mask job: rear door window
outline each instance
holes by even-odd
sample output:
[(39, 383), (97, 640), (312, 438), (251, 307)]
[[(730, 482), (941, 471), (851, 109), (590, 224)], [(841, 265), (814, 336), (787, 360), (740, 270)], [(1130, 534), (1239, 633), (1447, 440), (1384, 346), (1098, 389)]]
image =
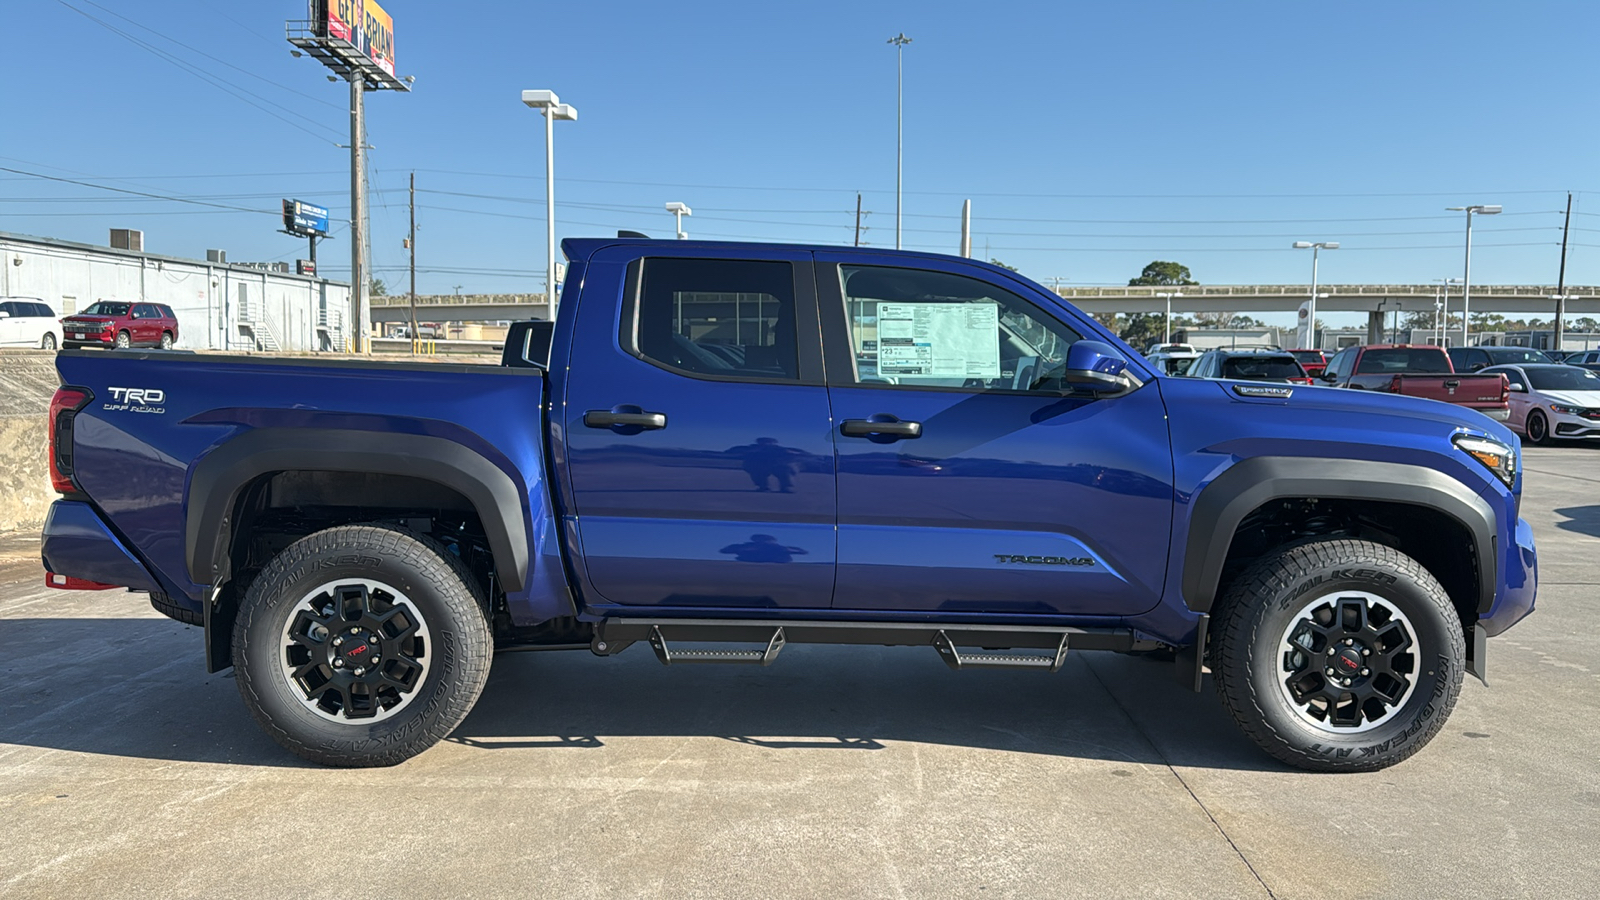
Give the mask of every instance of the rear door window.
[(793, 266), (787, 262), (669, 258), (644, 259), (633, 321), (624, 321), (623, 345), (636, 355), (663, 368), (690, 375), (713, 378), (775, 382), (798, 382), (797, 320)]

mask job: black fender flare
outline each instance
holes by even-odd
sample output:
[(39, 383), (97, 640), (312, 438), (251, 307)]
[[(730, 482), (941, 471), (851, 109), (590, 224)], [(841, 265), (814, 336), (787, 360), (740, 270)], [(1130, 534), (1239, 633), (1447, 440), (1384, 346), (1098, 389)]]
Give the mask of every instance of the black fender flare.
[(243, 488), (267, 473), (296, 470), (383, 474), (414, 477), (442, 484), (462, 494), (476, 509), (494, 556), (498, 580), (507, 591), (519, 591), (526, 585), (529, 566), (529, 543), (522, 493), (511, 476), (480, 453), (460, 443), (440, 437), (343, 429), (268, 428), (250, 430), (218, 446), (194, 464), (186, 495), (185, 560), (193, 583), (214, 585), (231, 577), (228, 553), (232, 540), (232, 516)]
[(1274, 499), (1307, 498), (1395, 502), (1434, 509), (1457, 521), (1471, 534), (1478, 565), (1478, 609), (1481, 615), (1492, 607), (1498, 582), (1497, 531), (1494, 508), (1466, 484), (1434, 469), (1416, 465), (1373, 461), (1304, 457), (1256, 457), (1239, 462), (1216, 477), (1197, 494), (1189, 521), (1181, 585), (1186, 604), (1193, 611), (1209, 612), (1215, 600), (1226, 557), (1239, 522), (1254, 509)]

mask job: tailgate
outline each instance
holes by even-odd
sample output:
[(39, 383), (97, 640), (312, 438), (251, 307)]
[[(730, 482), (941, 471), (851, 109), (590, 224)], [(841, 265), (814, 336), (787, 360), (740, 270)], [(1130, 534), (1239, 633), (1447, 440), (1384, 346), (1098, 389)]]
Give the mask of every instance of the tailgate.
[(1394, 378), (1393, 392), (1408, 396), (1438, 400), (1477, 409), (1505, 407), (1508, 401), (1508, 385), (1503, 375), (1457, 374), (1396, 374)]

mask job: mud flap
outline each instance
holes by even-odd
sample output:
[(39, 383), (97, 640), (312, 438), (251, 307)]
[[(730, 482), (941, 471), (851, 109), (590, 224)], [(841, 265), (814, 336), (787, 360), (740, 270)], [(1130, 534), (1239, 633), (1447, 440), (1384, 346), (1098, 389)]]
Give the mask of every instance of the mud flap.
[(1209, 614), (1202, 614), (1197, 624), (1193, 643), (1178, 650), (1175, 659), (1175, 675), (1179, 684), (1198, 693), (1202, 691), (1205, 660), (1205, 650), (1208, 638), (1209, 624)]
[(1479, 678), (1484, 685), (1488, 686), (1486, 675), (1486, 655), (1487, 631), (1481, 623), (1476, 623), (1469, 635), (1469, 640), (1467, 650), (1467, 671), (1472, 675)]
[(232, 638), (238, 606), (232, 580), (214, 590), (203, 608), (203, 623), (205, 634), (206, 669), (208, 673), (214, 673), (233, 667), (232, 652)]

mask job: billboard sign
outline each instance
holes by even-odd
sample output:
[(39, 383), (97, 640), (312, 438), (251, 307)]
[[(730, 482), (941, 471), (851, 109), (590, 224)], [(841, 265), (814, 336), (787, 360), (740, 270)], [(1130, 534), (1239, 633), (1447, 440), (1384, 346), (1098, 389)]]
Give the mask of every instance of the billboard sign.
[(374, 0), (311, 0), (311, 11), (314, 29), (317, 36), (347, 41), (372, 62), (391, 76), (395, 75), (393, 22), (391, 16)]
[(284, 199), (283, 204), (283, 217), (284, 229), (290, 233), (305, 236), (319, 236), (328, 234), (329, 214), (327, 209), (297, 200)]

